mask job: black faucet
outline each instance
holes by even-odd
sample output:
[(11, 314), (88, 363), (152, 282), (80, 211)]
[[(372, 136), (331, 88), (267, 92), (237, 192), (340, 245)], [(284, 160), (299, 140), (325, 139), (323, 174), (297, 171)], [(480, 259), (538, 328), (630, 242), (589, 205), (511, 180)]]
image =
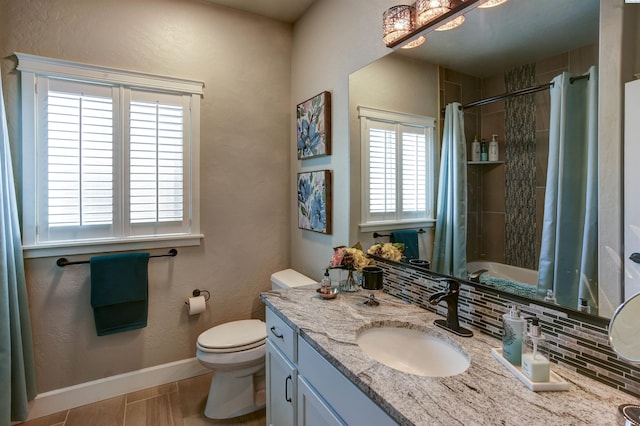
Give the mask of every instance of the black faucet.
[(480, 269), (476, 271), (469, 274), (469, 279), (470, 281), (479, 283), (480, 281), (480, 276), (484, 273), (489, 271), (486, 269)]
[(435, 320), (435, 324), (440, 327), (452, 332), (457, 335), (464, 337), (469, 337), (473, 336), (472, 331), (464, 328), (459, 325), (458, 312), (458, 301), (460, 284), (455, 279), (445, 278), (446, 286), (443, 291), (432, 294), (429, 298), (429, 303), (435, 305), (444, 300), (447, 304), (447, 316), (446, 320), (439, 319)]

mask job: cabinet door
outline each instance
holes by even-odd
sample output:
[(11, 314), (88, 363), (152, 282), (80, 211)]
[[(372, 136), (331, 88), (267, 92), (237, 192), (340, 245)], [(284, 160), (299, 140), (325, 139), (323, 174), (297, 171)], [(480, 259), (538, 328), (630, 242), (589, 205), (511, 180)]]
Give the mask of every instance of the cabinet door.
[(296, 426), (296, 420), (297, 369), (267, 338), (266, 347), (266, 378), (267, 424), (271, 426)]
[(299, 337), (298, 348), (298, 360), (299, 382), (302, 378), (312, 385), (314, 391), (321, 396), (323, 401), (347, 424), (357, 426), (363, 425), (372, 426), (397, 426), (398, 423), (394, 420), (355, 385), (332, 365), (306, 341)]
[(335, 426), (346, 425), (321, 398), (311, 387), (307, 381), (302, 376), (298, 376), (298, 413), (297, 420), (299, 426)]

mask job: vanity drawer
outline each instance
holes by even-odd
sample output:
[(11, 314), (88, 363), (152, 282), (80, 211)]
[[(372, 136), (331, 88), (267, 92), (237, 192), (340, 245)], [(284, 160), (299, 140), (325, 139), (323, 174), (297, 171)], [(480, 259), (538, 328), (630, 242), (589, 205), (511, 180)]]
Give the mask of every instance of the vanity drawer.
[(270, 342), (275, 346), (282, 351), (283, 354), (293, 362), (297, 362), (297, 333), (274, 312), (271, 309), (267, 308), (266, 313), (267, 335)]

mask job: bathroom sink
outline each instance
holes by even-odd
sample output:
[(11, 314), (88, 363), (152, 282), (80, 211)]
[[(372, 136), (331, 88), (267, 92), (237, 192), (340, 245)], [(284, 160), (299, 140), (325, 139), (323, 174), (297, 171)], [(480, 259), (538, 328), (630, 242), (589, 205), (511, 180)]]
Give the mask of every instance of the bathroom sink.
[(392, 368), (408, 373), (421, 376), (442, 377), (457, 375), (467, 370), (470, 364), (469, 356), (456, 342), (435, 330), (390, 326), (381, 326), (362, 329), (358, 334), (356, 340), (360, 348), (368, 355), (377, 361)]

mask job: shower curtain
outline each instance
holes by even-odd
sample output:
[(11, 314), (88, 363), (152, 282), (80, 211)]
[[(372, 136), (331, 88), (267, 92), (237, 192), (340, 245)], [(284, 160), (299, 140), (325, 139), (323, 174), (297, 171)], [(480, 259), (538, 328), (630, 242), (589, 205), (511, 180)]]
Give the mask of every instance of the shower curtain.
[(0, 426), (8, 425), (13, 421), (25, 420), (28, 415), (28, 401), (36, 396), (34, 358), (22, 250), (11, 159), (1, 76), (0, 77), (0, 125), (2, 132), (0, 152), (0, 278), (0, 325)]
[(550, 91), (551, 105), (549, 140), (549, 155), (544, 210), (541, 251), (539, 265), (538, 296), (544, 297), (549, 289), (553, 290), (559, 305), (579, 309), (580, 299), (585, 299), (594, 314), (598, 306), (597, 273), (597, 153), (598, 145), (597, 128), (598, 104), (597, 93), (598, 80), (597, 69), (594, 65), (588, 72), (589, 78), (571, 81), (571, 74), (563, 73), (553, 79), (553, 86)]
[(446, 105), (439, 176), (436, 225), (432, 269), (441, 273), (461, 278), (467, 278), (466, 262), (467, 213), (466, 146), (464, 132), (464, 118), (460, 103), (456, 102)]

